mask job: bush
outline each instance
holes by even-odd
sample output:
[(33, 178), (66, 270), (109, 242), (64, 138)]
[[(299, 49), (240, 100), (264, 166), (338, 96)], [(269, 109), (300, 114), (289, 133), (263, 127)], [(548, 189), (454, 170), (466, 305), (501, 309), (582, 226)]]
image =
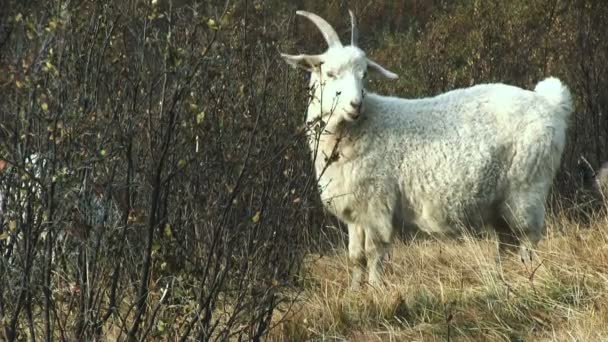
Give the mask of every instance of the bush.
[(574, 197), (581, 184), (573, 171), (580, 155), (585, 155), (595, 167), (607, 159), (608, 121), (603, 110), (608, 107), (605, 30), (608, 23), (608, 8), (594, 1), (428, 1), (320, 2), (300, 1), (129, 1), (121, 2), (8, 2), (0, 20), (0, 91), (0, 191), (0, 319), (4, 339), (59, 338), (63, 340), (168, 338), (193, 339), (260, 339), (279, 321), (300, 288), (298, 276), (305, 252), (323, 249), (344, 237), (340, 230), (322, 229), (335, 223), (322, 214), (305, 138), (306, 79), (279, 60), (277, 52), (322, 51), (322, 38), (309, 22), (294, 19), (294, 10), (302, 7), (318, 13), (333, 23), (345, 40), (350, 26), (345, 6), (351, 5), (360, 16), (363, 46), (372, 57), (402, 75), (396, 83), (371, 81), (371, 89), (406, 96), (425, 96), (480, 82), (502, 81), (529, 88), (548, 74), (559, 76), (572, 88), (577, 104), (561, 175), (556, 183), (559, 197)]

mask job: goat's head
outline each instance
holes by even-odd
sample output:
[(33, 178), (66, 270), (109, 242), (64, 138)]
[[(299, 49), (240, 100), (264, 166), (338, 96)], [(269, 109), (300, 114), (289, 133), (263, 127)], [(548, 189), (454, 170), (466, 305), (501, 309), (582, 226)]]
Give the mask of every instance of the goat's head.
[(608, 162), (606, 162), (596, 171), (586, 159), (582, 155), (578, 161), (577, 165), (579, 174), (581, 176), (584, 189), (591, 191), (591, 193), (600, 199), (605, 202), (608, 196)]
[(310, 84), (312, 91), (311, 107), (309, 109), (309, 119), (321, 116), (324, 120), (336, 122), (345, 121), (350, 122), (358, 120), (365, 111), (364, 100), (365, 93), (364, 84), (368, 71), (373, 72), (390, 79), (394, 79), (398, 77), (395, 73), (387, 70), (380, 65), (367, 58), (365, 53), (357, 46), (358, 34), (355, 15), (349, 10), (352, 26), (351, 45), (343, 46), (336, 32), (330, 24), (322, 18), (312, 13), (304, 11), (297, 11), (296, 13), (309, 19), (319, 28), (329, 46), (328, 50), (322, 54), (316, 55), (295, 55), (281, 54), (285, 61), (291, 65), (305, 70), (311, 73)]

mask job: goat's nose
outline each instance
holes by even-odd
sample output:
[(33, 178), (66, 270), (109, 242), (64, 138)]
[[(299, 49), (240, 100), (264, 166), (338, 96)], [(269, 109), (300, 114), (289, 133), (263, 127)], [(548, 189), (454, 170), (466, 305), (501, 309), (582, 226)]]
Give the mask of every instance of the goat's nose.
[(354, 100), (350, 102), (350, 104), (353, 108), (358, 109), (360, 108), (362, 103), (361, 100)]

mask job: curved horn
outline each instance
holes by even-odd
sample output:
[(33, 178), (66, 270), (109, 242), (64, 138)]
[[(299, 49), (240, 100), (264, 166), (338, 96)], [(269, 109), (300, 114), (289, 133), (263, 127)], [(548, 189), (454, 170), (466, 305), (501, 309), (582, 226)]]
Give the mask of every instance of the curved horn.
[(313, 22), (320, 30), (329, 46), (330, 47), (338, 46), (341, 47), (342, 45), (338, 35), (334, 29), (327, 21), (315, 14), (310, 12), (299, 10), (301, 11), (296, 11), (296, 14), (303, 16), (307, 18)]
[(353, 46), (357, 46), (358, 42), (358, 35), (357, 22), (356, 17), (353, 11), (349, 9), (349, 12), (351, 20), (351, 45)]

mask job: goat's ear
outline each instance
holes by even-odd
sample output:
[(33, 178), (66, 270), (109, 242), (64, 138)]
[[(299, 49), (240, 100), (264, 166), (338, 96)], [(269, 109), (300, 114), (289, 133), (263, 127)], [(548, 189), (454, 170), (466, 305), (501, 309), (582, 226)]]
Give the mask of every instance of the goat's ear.
[(322, 60), (320, 56), (316, 55), (293, 55), (285, 54), (281, 53), (282, 58), (289, 64), (294, 67), (303, 69), (307, 71), (312, 72), (322, 64)]
[(367, 59), (368, 69), (373, 72), (378, 74), (386, 78), (393, 79), (397, 79), (398, 75), (386, 69), (377, 63), (369, 59)]

